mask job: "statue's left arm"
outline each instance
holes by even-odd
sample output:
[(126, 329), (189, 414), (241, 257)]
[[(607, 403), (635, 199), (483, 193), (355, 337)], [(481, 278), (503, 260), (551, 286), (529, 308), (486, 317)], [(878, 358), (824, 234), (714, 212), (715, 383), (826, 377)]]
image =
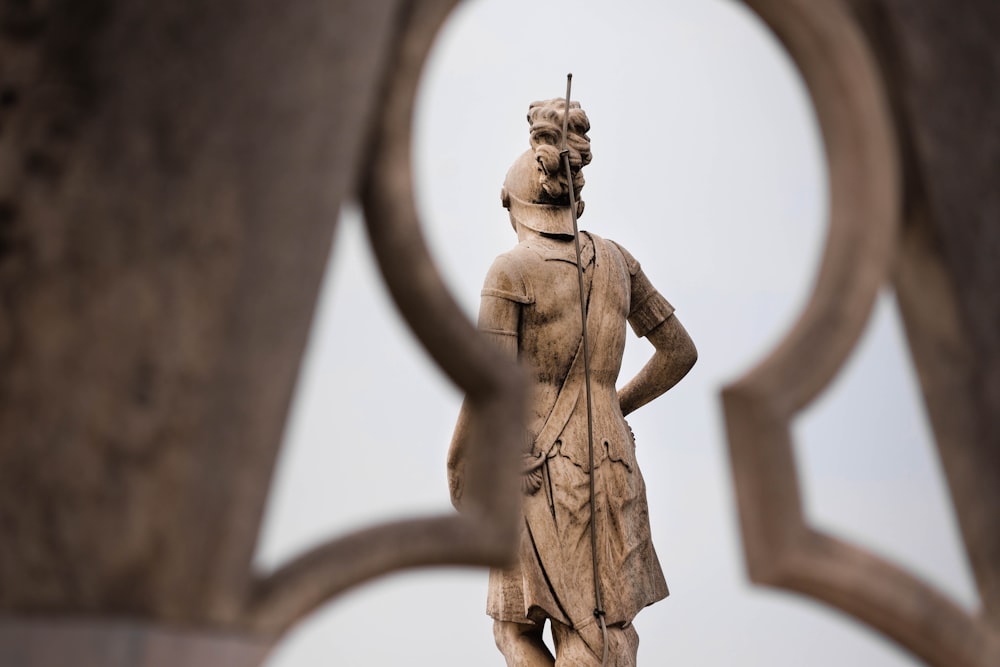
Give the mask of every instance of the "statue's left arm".
[(619, 400), (623, 415), (627, 415), (666, 392), (684, 377), (694, 365), (697, 359), (697, 350), (686, 330), (675, 315), (671, 314), (668, 318), (659, 324), (647, 334), (646, 338), (652, 343), (655, 349), (654, 355), (632, 380), (627, 383), (619, 392)]
[(631, 278), (631, 299), (629, 322), (636, 334), (649, 340), (655, 348), (653, 356), (634, 378), (619, 391), (619, 401), (623, 415), (627, 415), (666, 392), (684, 377), (694, 365), (697, 359), (697, 350), (692, 340), (674, 312), (673, 307), (651, 284), (638, 263), (624, 248), (617, 246), (626, 262)]

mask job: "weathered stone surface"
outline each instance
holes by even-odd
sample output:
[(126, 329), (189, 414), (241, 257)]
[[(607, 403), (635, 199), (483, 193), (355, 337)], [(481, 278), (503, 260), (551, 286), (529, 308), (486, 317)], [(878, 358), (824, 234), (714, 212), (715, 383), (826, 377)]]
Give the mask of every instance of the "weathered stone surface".
[[(453, 0), (300, 2), (280, 7), (257, 0), (151, 3), (0, 0), (0, 615), (0, 660), (6, 664), (160, 664), (253, 665), (277, 633), (350, 585), (401, 567), (451, 563), (497, 564), (509, 555), (512, 501), (504, 457), (521, 421), (518, 376), (476, 339), (442, 284), (423, 243), (412, 204), (409, 152), (412, 105), (422, 61)], [(883, 631), (932, 665), (990, 667), (1000, 657), (1000, 304), (1000, 190), (996, 186), (1000, 165), (1000, 6), (992, 0), (850, 0), (865, 38), (840, 20), (840, 2), (747, 0), (778, 32), (809, 83), (830, 156), (834, 195), (831, 240), (816, 296), (783, 348), (726, 396), (750, 571), (755, 579), (817, 596)], [(360, 190), (375, 252), (399, 309), (437, 362), (469, 395), (468, 515), (378, 526), (327, 544), (261, 581), (248, 570), (260, 514), (339, 206), (355, 187)], [(890, 275), (895, 286), (984, 609), (971, 616), (900, 569), (809, 528), (803, 521), (783, 420), (812, 399), (836, 372), (864, 324), (873, 294)], [(625, 390), (623, 413), (643, 402)], [(886, 126), (879, 106), (883, 94), (893, 113)], [(581, 635), (556, 627), (568, 646)], [(234, 635), (218, 628), (252, 629), (253, 635)], [(751, 435), (772, 446), (755, 452)]]
[(306, 2), (280, 8), (258, 1), (141, 3), (105, 2), (2, 3), (0, 24), (0, 341), (0, 611), (127, 613), (170, 619), (232, 621), (242, 610), (260, 515), (340, 206), (357, 179), (366, 129), (379, 92), (397, 2)]
[[(478, 326), (497, 347), (526, 367), (531, 393), (521, 458), (523, 522), (517, 563), (491, 571), (487, 611), (494, 618), (496, 643), (511, 665), (598, 664), (606, 654), (610, 665), (635, 665), (638, 638), (630, 622), (641, 609), (669, 594), (651, 540), (644, 482), (636, 460), (633, 435), (623, 416), (665, 393), (687, 373), (696, 361), (696, 349), (667, 301), (652, 287), (635, 258), (620, 246), (588, 232), (576, 234), (576, 213), (583, 184), (582, 167), (590, 162), (589, 121), (578, 104), (572, 105), (563, 131), (567, 100), (555, 99), (530, 105), (531, 149), (521, 155), (508, 172), (501, 197), (520, 243), (497, 258), (485, 279)], [(626, 321), (655, 347), (651, 361), (619, 392), (615, 389), (625, 344)], [(449, 456), (449, 475), (455, 506), (465, 509), (465, 452), (469, 440), (468, 417), (460, 414)], [(545, 622), (551, 624), (557, 656), (553, 657), (541, 640)]]
[(176, 667), (184, 665), (210, 665), (214, 667), (257, 667), (270, 650), (270, 642), (253, 636), (215, 631), (172, 628), (164, 625), (122, 620), (65, 618), (29, 619), (11, 619), (0, 616), (0, 663), (7, 667), (51, 667), (70, 663), (76, 667)]
[[(801, 69), (817, 109), (826, 144), (831, 180), (831, 227), (816, 288), (800, 319), (779, 346), (748, 375), (724, 389), (723, 398), (749, 571), (754, 581), (798, 591), (829, 603), (880, 630), (927, 663), (939, 667), (988, 667), (1000, 661), (1000, 474), (997, 346), (1000, 274), (997, 262), (1000, 147), (996, 82), (1000, 79), (1000, 52), (991, 36), (1000, 24), (998, 6), (987, 1), (962, 3), (861, 0), (821, 5), (798, 1), (746, 0), (777, 33)], [(867, 321), (875, 293), (890, 279), (894, 285), (962, 533), (983, 603), (982, 613), (968, 613), (928, 583), (863, 548), (812, 527), (803, 514), (788, 422), (834, 377)]]
[[(515, 504), (504, 490), (515, 483), (511, 442), (523, 418), (521, 376), (479, 337), (439, 278), (422, 240), (409, 186), (410, 119), (421, 66), (454, 0), (301, 2), (287, 8), (254, 0), (157, 4), (122, 2), (34, 4), (11, 0), (0, 5), (0, 396), (0, 651), (23, 664), (254, 665), (279, 635), (326, 600), (367, 579), (410, 566), (505, 563), (511, 552)], [(340, 205), (360, 191), (383, 276), (404, 317), (438, 363), (473, 400), (478, 433), (469, 457), (480, 512), (475, 517), (443, 516), (388, 523), (329, 540), (263, 577), (250, 569), (260, 517)]]
[[(893, 0), (868, 0), (859, 11), (873, 44), (877, 45), (888, 88), (893, 99), (906, 162), (906, 235), (922, 241), (901, 244), (900, 265), (905, 274), (896, 280), (911, 343), (956, 512), (986, 615), (1000, 632), (1000, 446), (1000, 270), (1000, 80), (1000, 52), (995, 35), (1000, 28), (1000, 4), (986, 0), (957, 3), (932, 0), (916, 3)], [(944, 323), (933, 324), (933, 319), (950, 319), (947, 342), (938, 334)], [(929, 309), (938, 315), (920, 316), (914, 309)]]

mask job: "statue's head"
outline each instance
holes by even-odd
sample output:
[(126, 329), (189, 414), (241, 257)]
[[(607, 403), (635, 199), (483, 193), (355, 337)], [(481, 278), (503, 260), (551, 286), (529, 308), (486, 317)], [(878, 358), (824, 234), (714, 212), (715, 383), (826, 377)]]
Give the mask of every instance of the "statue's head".
[[(513, 220), (538, 232), (555, 235), (574, 235), (573, 222), (569, 206), (569, 186), (560, 154), (565, 99), (556, 99), (531, 103), (527, 117), (530, 127), (530, 149), (517, 158), (507, 173), (501, 193), (502, 205), (508, 209)], [(578, 103), (571, 103), (568, 125), (567, 139), (574, 192), (577, 208), (577, 217), (581, 216), (585, 205), (579, 197), (584, 183), (582, 168), (591, 161), (590, 142), (586, 132), (590, 130), (589, 120)]]

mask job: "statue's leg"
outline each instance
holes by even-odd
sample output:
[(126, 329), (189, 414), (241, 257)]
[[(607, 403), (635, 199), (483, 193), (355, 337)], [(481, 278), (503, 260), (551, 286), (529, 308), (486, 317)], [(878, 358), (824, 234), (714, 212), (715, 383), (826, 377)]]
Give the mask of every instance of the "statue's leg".
[[(553, 620), (552, 631), (557, 657), (554, 667), (601, 667), (602, 656), (599, 647), (597, 653), (591, 650), (577, 631)], [(635, 667), (639, 640), (637, 632), (632, 624), (623, 625), (617, 624), (607, 627), (608, 649), (608, 659), (606, 667)]]
[(542, 640), (543, 623), (530, 625), (513, 622), (494, 620), (494, 635), (497, 647), (504, 656), (508, 667), (553, 667), (556, 661)]

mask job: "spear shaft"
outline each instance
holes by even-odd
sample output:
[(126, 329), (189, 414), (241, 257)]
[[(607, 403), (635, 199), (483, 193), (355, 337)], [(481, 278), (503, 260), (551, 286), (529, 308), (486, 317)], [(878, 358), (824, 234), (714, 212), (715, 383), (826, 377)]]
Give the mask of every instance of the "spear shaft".
[(588, 317), (577, 215), (577, 209), (568, 142), (572, 73), (568, 73), (563, 120), (561, 155), (567, 180), (569, 199), (569, 206), (572, 220), (580, 301), (582, 332), (582, 350), (584, 357), (584, 375), (586, 400), (589, 467), (589, 486), (591, 517), (590, 531), (595, 601), (594, 615), (599, 621), (602, 633), (603, 645), (602, 666), (607, 664), (608, 650), (607, 633), (599, 573), (596, 525), (594, 451), (592, 396), (589, 346), (587, 322)]

